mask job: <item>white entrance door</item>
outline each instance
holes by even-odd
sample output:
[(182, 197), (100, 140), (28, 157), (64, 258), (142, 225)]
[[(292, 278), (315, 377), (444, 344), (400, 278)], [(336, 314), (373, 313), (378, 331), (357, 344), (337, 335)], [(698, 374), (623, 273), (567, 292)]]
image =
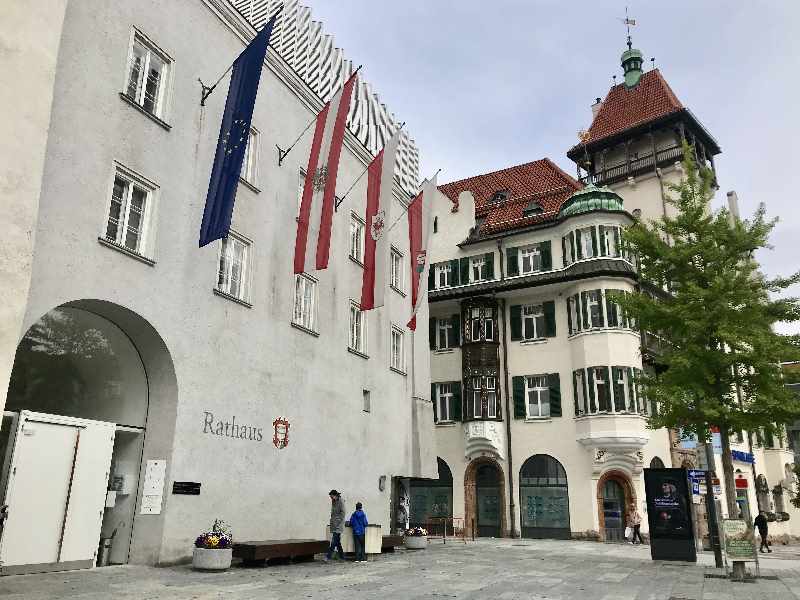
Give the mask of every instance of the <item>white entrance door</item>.
[(92, 566), (98, 545), (114, 435), (115, 424), (21, 411), (15, 440), (5, 498), (9, 510), (0, 542), (0, 564), (4, 573)]

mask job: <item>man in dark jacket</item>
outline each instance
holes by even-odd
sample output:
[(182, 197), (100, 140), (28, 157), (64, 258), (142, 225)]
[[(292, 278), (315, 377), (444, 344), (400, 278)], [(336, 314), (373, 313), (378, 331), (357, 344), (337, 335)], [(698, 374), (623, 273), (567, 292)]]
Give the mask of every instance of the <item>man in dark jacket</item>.
[(759, 515), (755, 518), (754, 525), (758, 529), (761, 540), (760, 551), (763, 554), (765, 546), (768, 553), (772, 553), (768, 540), (768, 524), (764, 510), (760, 510)]
[(345, 506), (340, 494), (337, 490), (333, 489), (328, 493), (331, 500), (331, 512), (329, 524), (332, 538), (326, 557), (326, 562), (331, 559), (335, 550), (338, 550), (339, 558), (344, 560), (344, 552), (341, 543), (341, 537), (344, 527), (346, 511)]
[(356, 511), (351, 515), (350, 524), (352, 529), (355, 549), (355, 562), (365, 561), (365, 542), (366, 528), (368, 524), (366, 513), (362, 509), (362, 502), (356, 502)]

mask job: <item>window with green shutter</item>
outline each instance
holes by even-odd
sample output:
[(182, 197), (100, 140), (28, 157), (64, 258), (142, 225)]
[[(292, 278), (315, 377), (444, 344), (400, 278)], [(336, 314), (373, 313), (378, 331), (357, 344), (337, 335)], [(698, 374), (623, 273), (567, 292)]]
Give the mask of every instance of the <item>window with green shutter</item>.
[(585, 370), (587, 375), (586, 381), (586, 385), (589, 401), (589, 413), (597, 413), (597, 403), (595, 385), (595, 368), (591, 367)]
[(436, 290), (436, 283), (435, 278), (436, 268), (435, 270), (436, 265), (432, 264), (429, 266), (428, 281), (428, 290)]
[(550, 417), (562, 417), (561, 398), (560, 377), (558, 373), (552, 373), (547, 375), (547, 379), (549, 388)]
[(450, 261), (451, 275), (451, 281), (450, 286), (457, 286), (461, 284), (461, 281), (459, 275), (459, 259), (454, 259)]
[(595, 392), (599, 412), (611, 412), (610, 382), (609, 369), (604, 366), (593, 368), (594, 374), (594, 382)]
[(562, 262), (564, 267), (568, 266), (572, 261), (570, 256), (567, 251), (567, 236), (562, 236)]
[(461, 335), (460, 314), (454, 314), (451, 318), (452, 332), (451, 347), (459, 347)]
[(429, 343), (430, 349), (437, 349), (437, 343), (436, 339), (437, 333), (437, 319), (434, 317), (429, 317)]
[(512, 376), (512, 386), (514, 410), (514, 419), (526, 419), (525, 381), (525, 376)]
[(543, 306), (545, 326), (545, 337), (556, 337), (555, 301), (547, 301), (543, 303)]
[(438, 400), (438, 393), (437, 395), (438, 384), (434, 383), (431, 383), (431, 393), (430, 397), (432, 402), (434, 422), (437, 423), (438, 421), (438, 412), (437, 408)]
[(459, 259), (459, 278), (461, 282), (465, 284), (470, 282), (470, 257), (463, 257)]
[(620, 292), (617, 290), (605, 290), (606, 304), (606, 311), (609, 327), (620, 327), (619, 305), (612, 301), (611, 294)]
[(522, 338), (522, 305), (512, 305), (510, 308), (510, 333), (512, 341), (520, 341)]
[(507, 270), (507, 276), (515, 276), (519, 275), (518, 251), (518, 247), (510, 247), (506, 249)]
[(486, 280), (494, 280), (494, 252), (489, 252), (485, 254), (486, 270), (486, 274), (485, 276)]
[(541, 261), (541, 271), (547, 271), (552, 270), (552, 260), (551, 241), (547, 240), (540, 243)]
[(583, 329), (587, 329), (591, 328), (591, 321), (589, 320), (588, 303), (587, 297), (589, 292), (584, 291), (580, 293), (581, 303), (582, 320), (583, 324)]
[(454, 421), (462, 421), (462, 386), (461, 381), (455, 381), (451, 383), (453, 396), (452, 403), (452, 414), (451, 416)]

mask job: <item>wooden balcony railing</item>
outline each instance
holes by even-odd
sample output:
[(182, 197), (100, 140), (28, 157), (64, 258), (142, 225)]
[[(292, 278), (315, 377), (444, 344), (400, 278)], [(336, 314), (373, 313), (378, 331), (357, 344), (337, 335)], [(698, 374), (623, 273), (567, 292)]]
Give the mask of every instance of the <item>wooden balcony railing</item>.
[(652, 170), (656, 167), (664, 167), (682, 159), (683, 151), (681, 146), (673, 146), (656, 151), (655, 155), (650, 154), (633, 159), (629, 162), (608, 166), (592, 174), (586, 175), (580, 179), (583, 184), (593, 183), (597, 185), (605, 185), (617, 182)]

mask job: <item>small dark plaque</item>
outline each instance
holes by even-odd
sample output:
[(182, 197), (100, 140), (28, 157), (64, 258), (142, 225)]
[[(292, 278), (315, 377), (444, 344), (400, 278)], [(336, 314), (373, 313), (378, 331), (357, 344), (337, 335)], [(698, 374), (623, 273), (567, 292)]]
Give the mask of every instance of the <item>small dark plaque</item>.
[(174, 481), (173, 486), (172, 493), (182, 495), (200, 495), (201, 483), (197, 482), (184, 482)]

